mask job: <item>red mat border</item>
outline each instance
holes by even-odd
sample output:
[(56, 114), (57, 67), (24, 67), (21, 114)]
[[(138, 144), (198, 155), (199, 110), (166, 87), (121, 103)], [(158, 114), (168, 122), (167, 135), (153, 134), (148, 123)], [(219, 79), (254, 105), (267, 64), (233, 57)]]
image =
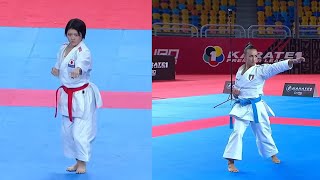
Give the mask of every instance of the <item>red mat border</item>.
[[(171, 135), (188, 132), (205, 129), (228, 125), (229, 121), (229, 116), (220, 116), (218, 117), (201, 119), (197, 120), (192, 120), (181, 122), (161, 125), (153, 126), (152, 129), (152, 136), (153, 138), (158, 137)], [(315, 119), (293, 118), (273, 117), (269, 117), (272, 124), (294, 125), (301, 126), (314, 126), (319, 127), (320, 125), (320, 119)]]

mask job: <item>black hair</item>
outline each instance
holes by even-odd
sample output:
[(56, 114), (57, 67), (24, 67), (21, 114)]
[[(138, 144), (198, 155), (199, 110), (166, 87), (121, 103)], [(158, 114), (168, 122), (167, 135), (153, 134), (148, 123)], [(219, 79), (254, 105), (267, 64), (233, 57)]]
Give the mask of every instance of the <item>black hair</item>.
[(76, 18), (74, 19), (70, 19), (65, 28), (65, 34), (67, 37), (67, 33), (69, 29), (73, 29), (77, 31), (79, 34), (80, 35), (81, 33), (82, 38), (85, 39), (86, 31), (86, 24), (80, 19)]
[(247, 50), (252, 49), (256, 49), (254, 45), (253, 45), (249, 42), (244, 49), (244, 53), (248, 52), (247, 51)]

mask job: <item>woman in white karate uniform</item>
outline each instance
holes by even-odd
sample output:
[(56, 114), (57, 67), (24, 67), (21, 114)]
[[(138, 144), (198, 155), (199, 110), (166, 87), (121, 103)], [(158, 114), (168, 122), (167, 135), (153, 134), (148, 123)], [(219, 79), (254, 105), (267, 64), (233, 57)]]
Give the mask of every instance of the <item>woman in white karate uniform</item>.
[(231, 172), (236, 172), (240, 171), (234, 166), (234, 160), (242, 160), (242, 144), (243, 146), (242, 138), (248, 126), (250, 125), (254, 133), (259, 154), (264, 157), (271, 158), (274, 163), (280, 163), (280, 161), (277, 157), (278, 150), (272, 137), (269, 117), (268, 113), (275, 115), (271, 109), (261, 98), (263, 94), (263, 88), (265, 81), (275, 75), (290, 69), (292, 68), (294, 64), (302, 62), (306, 60), (302, 57), (295, 59), (284, 60), (276, 63), (270, 64), (256, 65), (258, 52), (254, 46), (250, 44), (248, 44), (244, 51), (245, 64), (240, 67), (236, 75), (235, 85), (233, 89), (233, 94), (236, 99), (235, 103), (229, 115), (235, 119), (234, 125), (231, 120), (230, 124), (233, 129), (223, 155), (228, 161), (228, 170)]
[[(69, 42), (62, 45), (57, 56), (57, 61), (51, 72), (52, 74), (60, 79), (62, 85), (57, 90), (56, 96), (59, 96), (59, 101), (58, 106), (62, 115), (62, 133), (64, 152), (65, 156), (76, 160), (76, 164), (67, 168), (67, 171), (74, 172), (81, 174), (86, 172), (86, 164), (89, 160), (91, 155), (91, 143), (94, 139), (96, 134), (96, 109), (102, 106), (101, 96), (98, 89), (93, 83), (89, 81), (90, 77), (90, 72), (92, 68), (92, 63), (90, 51), (84, 42), (86, 31), (86, 25), (81, 19), (71, 19), (67, 24), (65, 28), (65, 34)], [(56, 108), (56, 115), (57, 113), (57, 106)]]

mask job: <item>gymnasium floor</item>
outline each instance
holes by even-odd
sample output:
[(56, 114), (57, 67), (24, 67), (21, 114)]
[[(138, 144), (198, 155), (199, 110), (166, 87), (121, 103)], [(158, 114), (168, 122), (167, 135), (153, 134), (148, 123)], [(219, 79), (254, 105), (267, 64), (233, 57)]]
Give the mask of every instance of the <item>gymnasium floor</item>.
[(282, 96), (282, 89), (285, 82), (302, 83), (315, 83), (318, 90), (320, 86), (320, 75), (277, 75), (266, 82), (264, 90), (265, 94), (264, 99), (277, 115), (271, 118), (273, 136), (278, 147), (281, 164), (273, 164), (270, 159), (265, 159), (259, 156), (252, 131), (249, 126), (244, 136), (243, 160), (235, 163), (241, 172), (236, 174), (227, 172), (226, 160), (221, 158), (230, 134), (228, 114), (231, 108), (230, 101), (214, 109), (214, 106), (228, 99), (228, 94), (222, 94), (224, 82), (230, 80), (230, 75), (178, 75), (175, 81), (167, 81), (153, 82), (153, 95), (152, 111), (153, 137), (152, 144), (153, 180), (165, 180), (169, 179), (180, 180), (211, 179), (227, 180), (236, 179), (275, 179), (283, 180), (318, 179), (320, 175), (317, 171), (317, 163), (320, 159), (319, 150), (319, 139), (320, 114), (319, 110), (320, 102), (319, 97), (296, 97)]

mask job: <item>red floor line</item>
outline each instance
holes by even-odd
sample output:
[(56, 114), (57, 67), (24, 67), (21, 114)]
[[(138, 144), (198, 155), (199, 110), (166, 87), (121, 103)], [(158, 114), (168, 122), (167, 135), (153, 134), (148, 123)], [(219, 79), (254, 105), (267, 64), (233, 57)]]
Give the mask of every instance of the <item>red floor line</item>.
[(272, 124), (279, 124), (290, 125), (307, 126), (320, 126), (320, 118), (319, 120), (311, 119), (306, 119), (290, 118), (285, 118), (275, 117), (271, 117), (270, 119)]
[[(193, 120), (175, 123), (162, 125), (153, 126), (152, 129), (152, 137), (157, 137), (171, 135), (198, 130), (220, 126), (226, 125), (230, 122), (227, 120), (229, 120), (228, 116), (221, 116), (219, 117), (202, 119), (198, 120)], [(316, 127), (320, 126), (320, 119), (312, 119), (292, 118), (288, 118), (272, 117), (270, 118), (271, 124), (297, 125), (298, 126), (316, 126)]]
[(224, 116), (222, 117), (209, 118), (198, 120), (194, 120), (181, 122), (169, 124), (161, 125), (156, 126), (152, 127), (152, 137), (155, 137), (169, 135), (186, 132), (203, 129), (213, 127), (226, 125), (228, 122), (228, 120), (226, 116)]
[[(45, 107), (55, 107), (55, 90), (32, 90), (10, 89), (0, 89), (0, 106), (22, 106)], [(152, 92), (114, 92), (102, 91), (101, 94), (103, 101), (103, 108), (119, 108), (140, 109), (152, 109)]]

